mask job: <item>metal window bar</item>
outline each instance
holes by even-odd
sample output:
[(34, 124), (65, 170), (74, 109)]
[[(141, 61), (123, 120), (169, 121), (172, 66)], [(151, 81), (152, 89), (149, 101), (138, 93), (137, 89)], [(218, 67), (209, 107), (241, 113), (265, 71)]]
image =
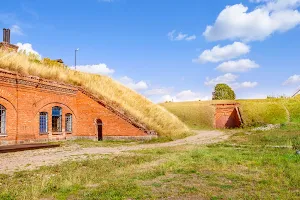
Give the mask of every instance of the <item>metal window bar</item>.
[(72, 132), (72, 114), (66, 114), (66, 126), (65, 124), (66, 128), (66, 132)]
[(47, 133), (48, 133), (48, 113), (44, 112), (41, 112), (40, 115), (40, 133), (44, 134)]
[(6, 108), (4, 106), (0, 105), (0, 135), (6, 135)]
[(53, 107), (52, 110), (52, 131), (55, 132), (62, 132), (62, 111), (61, 107)]

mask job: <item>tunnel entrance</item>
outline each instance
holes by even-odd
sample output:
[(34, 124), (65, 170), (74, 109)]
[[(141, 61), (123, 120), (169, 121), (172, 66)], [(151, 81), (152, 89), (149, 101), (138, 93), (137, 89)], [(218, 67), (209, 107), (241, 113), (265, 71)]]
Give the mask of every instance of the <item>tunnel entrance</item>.
[(242, 122), (242, 120), (239, 109), (239, 104), (237, 103), (223, 104), (219, 103), (221, 104), (214, 104), (215, 108), (216, 106), (215, 115), (215, 128), (221, 129), (228, 128), (237, 128), (241, 126)]

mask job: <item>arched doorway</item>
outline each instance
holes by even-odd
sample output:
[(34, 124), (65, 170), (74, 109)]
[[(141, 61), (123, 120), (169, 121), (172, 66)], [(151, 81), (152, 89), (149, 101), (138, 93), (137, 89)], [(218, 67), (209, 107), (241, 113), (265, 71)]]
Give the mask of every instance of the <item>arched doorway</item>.
[(103, 140), (102, 127), (103, 125), (102, 120), (98, 119), (97, 118), (96, 122), (98, 137), (98, 141), (102, 141)]

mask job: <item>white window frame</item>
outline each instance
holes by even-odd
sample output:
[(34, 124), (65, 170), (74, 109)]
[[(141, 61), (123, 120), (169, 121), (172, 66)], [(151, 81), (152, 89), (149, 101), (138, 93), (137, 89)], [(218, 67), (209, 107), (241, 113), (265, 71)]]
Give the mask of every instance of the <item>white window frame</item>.
[(7, 136), (6, 127), (6, 108), (2, 105), (0, 103), (0, 117), (1, 115), (0, 124), (0, 136)]
[(73, 123), (73, 119), (72, 114), (68, 113), (65, 115), (65, 128), (66, 132), (71, 133), (73, 130), (73, 126), (72, 128)]

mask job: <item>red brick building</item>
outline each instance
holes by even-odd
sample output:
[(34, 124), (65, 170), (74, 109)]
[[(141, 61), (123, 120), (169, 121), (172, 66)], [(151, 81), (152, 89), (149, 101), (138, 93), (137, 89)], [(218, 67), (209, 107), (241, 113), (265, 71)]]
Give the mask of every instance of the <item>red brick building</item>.
[(80, 88), (35, 77), (22, 75), (4, 70), (0, 70), (0, 145), (9, 144), (58, 140), (82, 138), (88, 138), (97, 140), (108, 139), (125, 139), (138, 138), (143, 139), (151, 137), (151, 133), (141, 126), (134, 123), (131, 119), (110, 107)]

